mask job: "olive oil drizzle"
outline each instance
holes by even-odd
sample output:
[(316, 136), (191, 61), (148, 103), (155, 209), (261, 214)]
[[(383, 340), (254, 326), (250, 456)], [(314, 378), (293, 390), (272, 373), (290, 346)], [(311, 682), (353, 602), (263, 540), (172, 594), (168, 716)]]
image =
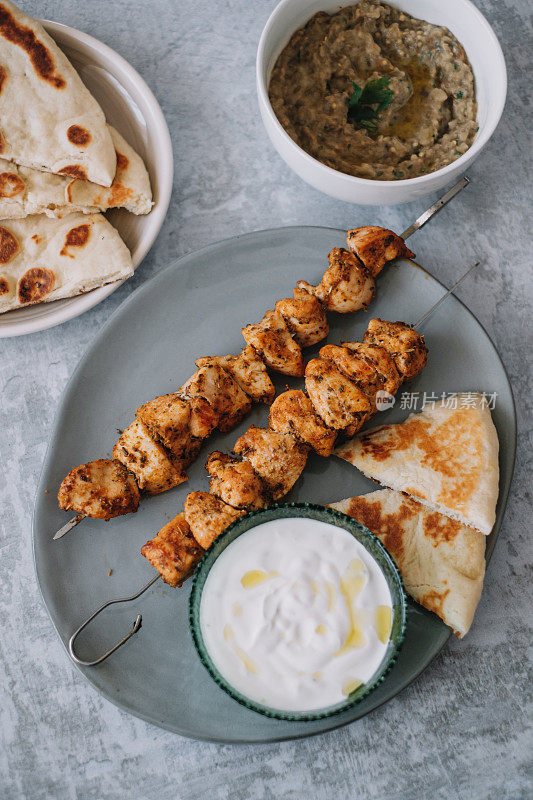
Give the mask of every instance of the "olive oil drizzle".
[(380, 125), (378, 135), (395, 137), (405, 141), (415, 138), (420, 127), (420, 122), (426, 117), (429, 93), (434, 86), (434, 77), (428, 65), (415, 58), (406, 63), (398, 66), (408, 74), (411, 83), (412, 91), (406, 103), (398, 109), (386, 125)]
[(360, 626), (360, 616), (358, 612), (354, 607), (354, 601), (363, 588), (365, 580), (365, 574), (363, 562), (359, 559), (355, 557), (349, 564), (341, 579), (340, 584), (341, 593), (345, 601), (348, 610), (350, 622), (350, 627), (345, 641), (342, 647), (335, 653), (335, 657), (340, 656), (347, 652), (351, 649), (363, 646), (366, 640), (363, 632)]

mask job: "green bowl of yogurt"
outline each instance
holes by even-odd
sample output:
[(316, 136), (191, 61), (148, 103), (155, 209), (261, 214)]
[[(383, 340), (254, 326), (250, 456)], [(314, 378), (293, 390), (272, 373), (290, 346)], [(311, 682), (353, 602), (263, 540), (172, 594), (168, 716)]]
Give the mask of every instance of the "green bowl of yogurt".
[(400, 574), (388, 552), (370, 531), (355, 520), (329, 507), (295, 503), (273, 506), (250, 513), (236, 521), (219, 536), (204, 555), (194, 576), (189, 609), (192, 638), (201, 661), (217, 684), (237, 702), (268, 717), (290, 721), (311, 721), (335, 715), (360, 702), (383, 681), (396, 659), (404, 637), (406, 622), (406, 599)]

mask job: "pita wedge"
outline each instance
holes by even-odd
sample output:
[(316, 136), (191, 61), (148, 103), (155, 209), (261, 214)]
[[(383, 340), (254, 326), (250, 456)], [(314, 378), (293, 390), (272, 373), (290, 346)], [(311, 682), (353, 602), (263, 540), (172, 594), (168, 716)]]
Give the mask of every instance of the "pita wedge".
[(71, 63), (39, 23), (29, 17), (7, 0), (0, 0), (0, 156), (21, 165), (91, 181), (109, 187), (114, 177), (116, 169), (115, 149), (102, 110), (83, 83)]
[(80, 294), (105, 284), (128, 277), (133, 273), (130, 253), (114, 227), (100, 214), (72, 214), (60, 219), (49, 218), (44, 215), (31, 216), (21, 220), (0, 221), (0, 313), (39, 302), (47, 302)]
[(108, 125), (116, 153), (117, 169), (112, 185), (107, 187), (79, 179), (55, 175), (28, 167), (19, 166), (0, 158), (0, 219), (15, 219), (43, 213), (48, 216), (59, 217), (76, 212), (93, 213), (120, 206), (137, 215), (149, 213), (153, 205), (149, 176), (142, 159), (114, 128)]
[(485, 570), (485, 536), (458, 522), (433, 511), (403, 494), (388, 489), (385, 489), (331, 504), (331, 507), (349, 515), (371, 530), (381, 541), (394, 559), (401, 573), (407, 592), (420, 604), (436, 614), (461, 638), (469, 631), (481, 594)]
[(382, 426), (371, 430), (340, 446), (335, 454), (350, 462), (370, 478), (388, 487), (408, 494), (440, 513), (464, 523), (486, 535), (490, 534), (494, 524), (499, 480), (498, 451), (498, 439), (485, 396), (480, 394), (465, 393), (450, 396), (437, 403), (426, 404), (421, 413), (411, 415), (401, 424)]

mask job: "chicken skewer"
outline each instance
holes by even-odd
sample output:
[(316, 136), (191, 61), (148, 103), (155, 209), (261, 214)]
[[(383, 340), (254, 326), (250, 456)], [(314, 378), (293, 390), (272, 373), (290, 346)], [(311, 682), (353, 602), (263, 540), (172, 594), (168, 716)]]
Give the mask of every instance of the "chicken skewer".
[[(298, 286), (294, 291), (294, 297), (278, 301), (274, 310), (266, 312), (261, 323), (246, 326), (242, 331), (247, 345), (239, 356), (206, 357), (197, 360), (197, 371), (178, 392), (156, 398), (137, 409), (135, 421), (123, 432), (113, 451), (113, 459), (100, 459), (73, 469), (62, 483), (58, 496), (60, 507), (78, 512), (77, 517), (59, 531), (54, 538), (59, 538), (84, 516), (106, 519), (137, 511), (139, 497), (135, 502), (120, 502), (121, 493), (129, 496), (131, 476), (137, 481), (137, 489), (147, 494), (158, 494), (187, 480), (185, 469), (198, 454), (203, 440), (217, 427), (222, 431), (229, 431), (238, 424), (254, 402), (270, 402), (274, 395), (274, 387), (266, 371), (266, 366), (283, 374), (303, 376), (304, 367), (301, 347), (315, 344), (327, 336), (328, 328), (325, 308), (346, 313), (365, 307), (374, 295), (374, 280), (370, 272), (351, 251), (336, 247), (329, 255), (330, 265), (318, 287)], [(368, 264), (371, 259), (369, 247), (380, 253), (381, 262), (372, 269), (377, 276), (387, 260), (402, 255), (414, 256), (397, 235), (386, 229), (374, 227), (366, 236), (363, 227), (350, 232), (353, 248), (363, 250)]]
[[(61, 485), (58, 497), (61, 509), (77, 511), (77, 515), (56, 532), (54, 539), (60, 538), (87, 516), (104, 519), (137, 511), (138, 502), (125, 502), (129, 487), (124, 475), (118, 481), (119, 461), (134, 475), (140, 490), (152, 495), (167, 490), (187, 480), (185, 469), (196, 457), (205, 438), (217, 427), (223, 431), (230, 431), (249, 410), (252, 402), (271, 402), (275, 390), (263, 365), (284, 374), (303, 377), (304, 371), (301, 347), (314, 345), (328, 335), (328, 325), (324, 309), (347, 313), (366, 307), (376, 293), (374, 279), (388, 262), (400, 256), (414, 256), (401, 237), (386, 229), (371, 226), (348, 231), (347, 241), (350, 249), (334, 248), (329, 255), (330, 265), (317, 287), (300, 280), (292, 298), (278, 301), (274, 311), (268, 311), (260, 323), (246, 326), (243, 331), (247, 346), (240, 355), (198, 359), (196, 372), (178, 392), (155, 399), (137, 409), (135, 420), (123, 433), (114, 448), (112, 460), (100, 459), (72, 470)], [(412, 224), (406, 233), (411, 234), (425, 223), (469, 182), (464, 178)]]
[[(323, 305), (315, 296), (297, 287), (293, 297), (278, 302), (274, 311), (267, 312), (260, 323), (242, 329), (247, 345), (239, 356), (206, 357), (197, 360), (197, 370), (178, 392), (156, 398), (137, 409), (135, 421), (123, 432), (113, 451), (113, 459), (100, 459), (73, 469), (62, 482), (58, 495), (60, 508), (77, 511), (77, 516), (59, 530), (53, 538), (60, 538), (86, 516), (108, 520), (114, 516), (137, 511), (139, 497), (135, 503), (120, 502), (121, 494), (127, 495), (130, 487), (121, 466), (125, 467), (137, 482), (137, 488), (147, 494), (156, 494), (178, 485), (187, 479), (185, 468), (198, 454), (203, 440), (217, 427), (225, 432), (235, 427), (250, 409), (252, 402), (271, 402), (275, 389), (266, 371), (266, 366), (280, 373), (303, 376), (303, 360), (301, 347), (316, 343), (328, 334), (328, 325)], [(338, 302), (340, 311), (344, 310), (346, 294), (351, 291), (351, 308), (363, 307), (364, 302), (357, 303), (358, 286), (337, 285), (331, 281), (332, 296), (328, 306), (333, 309)], [(400, 239), (390, 232), (380, 228), (382, 234), (398, 239), (397, 251), (411, 254)], [(357, 270), (367, 270), (348, 251), (344, 251)]]
[[(91, 666), (101, 663), (134, 635), (142, 626), (142, 614), (138, 615), (130, 632), (114, 646), (97, 659), (90, 661), (84, 661), (78, 658), (74, 650), (76, 638), (87, 625), (106, 608), (111, 604), (135, 600), (150, 588), (159, 578), (163, 578), (169, 585), (180, 586), (186, 578), (191, 575), (205, 550), (192, 536), (184, 512), (161, 529), (155, 537), (142, 548), (143, 553), (158, 572), (148, 583), (132, 596), (108, 601), (98, 609), (72, 634), (68, 645), (70, 654), (73, 660), (85, 666)], [(309, 414), (304, 414), (308, 422), (299, 429), (308, 431), (307, 436), (319, 433), (309, 440), (314, 450), (321, 455), (329, 455), (332, 451), (336, 435), (328, 441), (323, 438), (324, 427), (319, 420), (309, 419)], [(226, 456), (221, 459), (221, 454), (212, 454), (208, 462), (208, 470), (214, 479), (219, 478), (223, 480), (224, 474), (217, 475), (217, 463), (227, 464), (232, 459)], [(426, 320), (472, 271), (477, 264), (466, 272), (420, 320)], [(279, 397), (276, 403), (285, 397), (284, 404), (290, 395), (299, 395), (305, 397), (304, 410), (310, 412), (309, 400), (304, 393), (297, 390), (290, 390)], [(378, 349), (368, 344), (367, 356), (376, 359)], [(270, 424), (276, 429), (275, 412), (274, 403), (270, 416)], [(185, 550), (180, 545), (184, 538), (189, 547)], [(218, 493), (222, 489), (212, 482), (212, 488)], [(390, 370), (388, 378), (383, 369), (385, 379), (391, 380)], [(381, 363), (382, 369), (386, 362), (385, 358)], [(421, 327), (418, 321), (415, 327)], [(303, 416), (296, 411), (296, 416)], [(287, 415), (282, 418), (287, 422)], [(249, 500), (245, 503), (250, 506)], [(288, 422), (290, 427), (290, 416)]]

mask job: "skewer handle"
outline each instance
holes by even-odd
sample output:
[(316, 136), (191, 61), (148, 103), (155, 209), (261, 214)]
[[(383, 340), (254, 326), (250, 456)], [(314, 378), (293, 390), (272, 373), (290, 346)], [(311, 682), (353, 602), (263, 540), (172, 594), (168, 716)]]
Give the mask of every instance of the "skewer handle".
[(405, 240), (422, 227), (435, 215), (469, 183), (469, 178), (466, 176), (459, 181), (446, 193), (429, 208), (424, 212), (401, 234), (401, 238)]
[(131, 631), (110, 649), (98, 658), (90, 661), (80, 659), (75, 653), (74, 648), (75, 640), (85, 627), (105, 609), (109, 606), (118, 603), (129, 602), (138, 598), (154, 584), (161, 576), (158, 574), (134, 595), (124, 598), (120, 598), (106, 602), (89, 617), (82, 624), (73, 634), (70, 638), (68, 644), (68, 650), (71, 657), (76, 663), (82, 666), (94, 666), (101, 663), (117, 650), (134, 635), (139, 631), (142, 626), (142, 615), (138, 614)]

